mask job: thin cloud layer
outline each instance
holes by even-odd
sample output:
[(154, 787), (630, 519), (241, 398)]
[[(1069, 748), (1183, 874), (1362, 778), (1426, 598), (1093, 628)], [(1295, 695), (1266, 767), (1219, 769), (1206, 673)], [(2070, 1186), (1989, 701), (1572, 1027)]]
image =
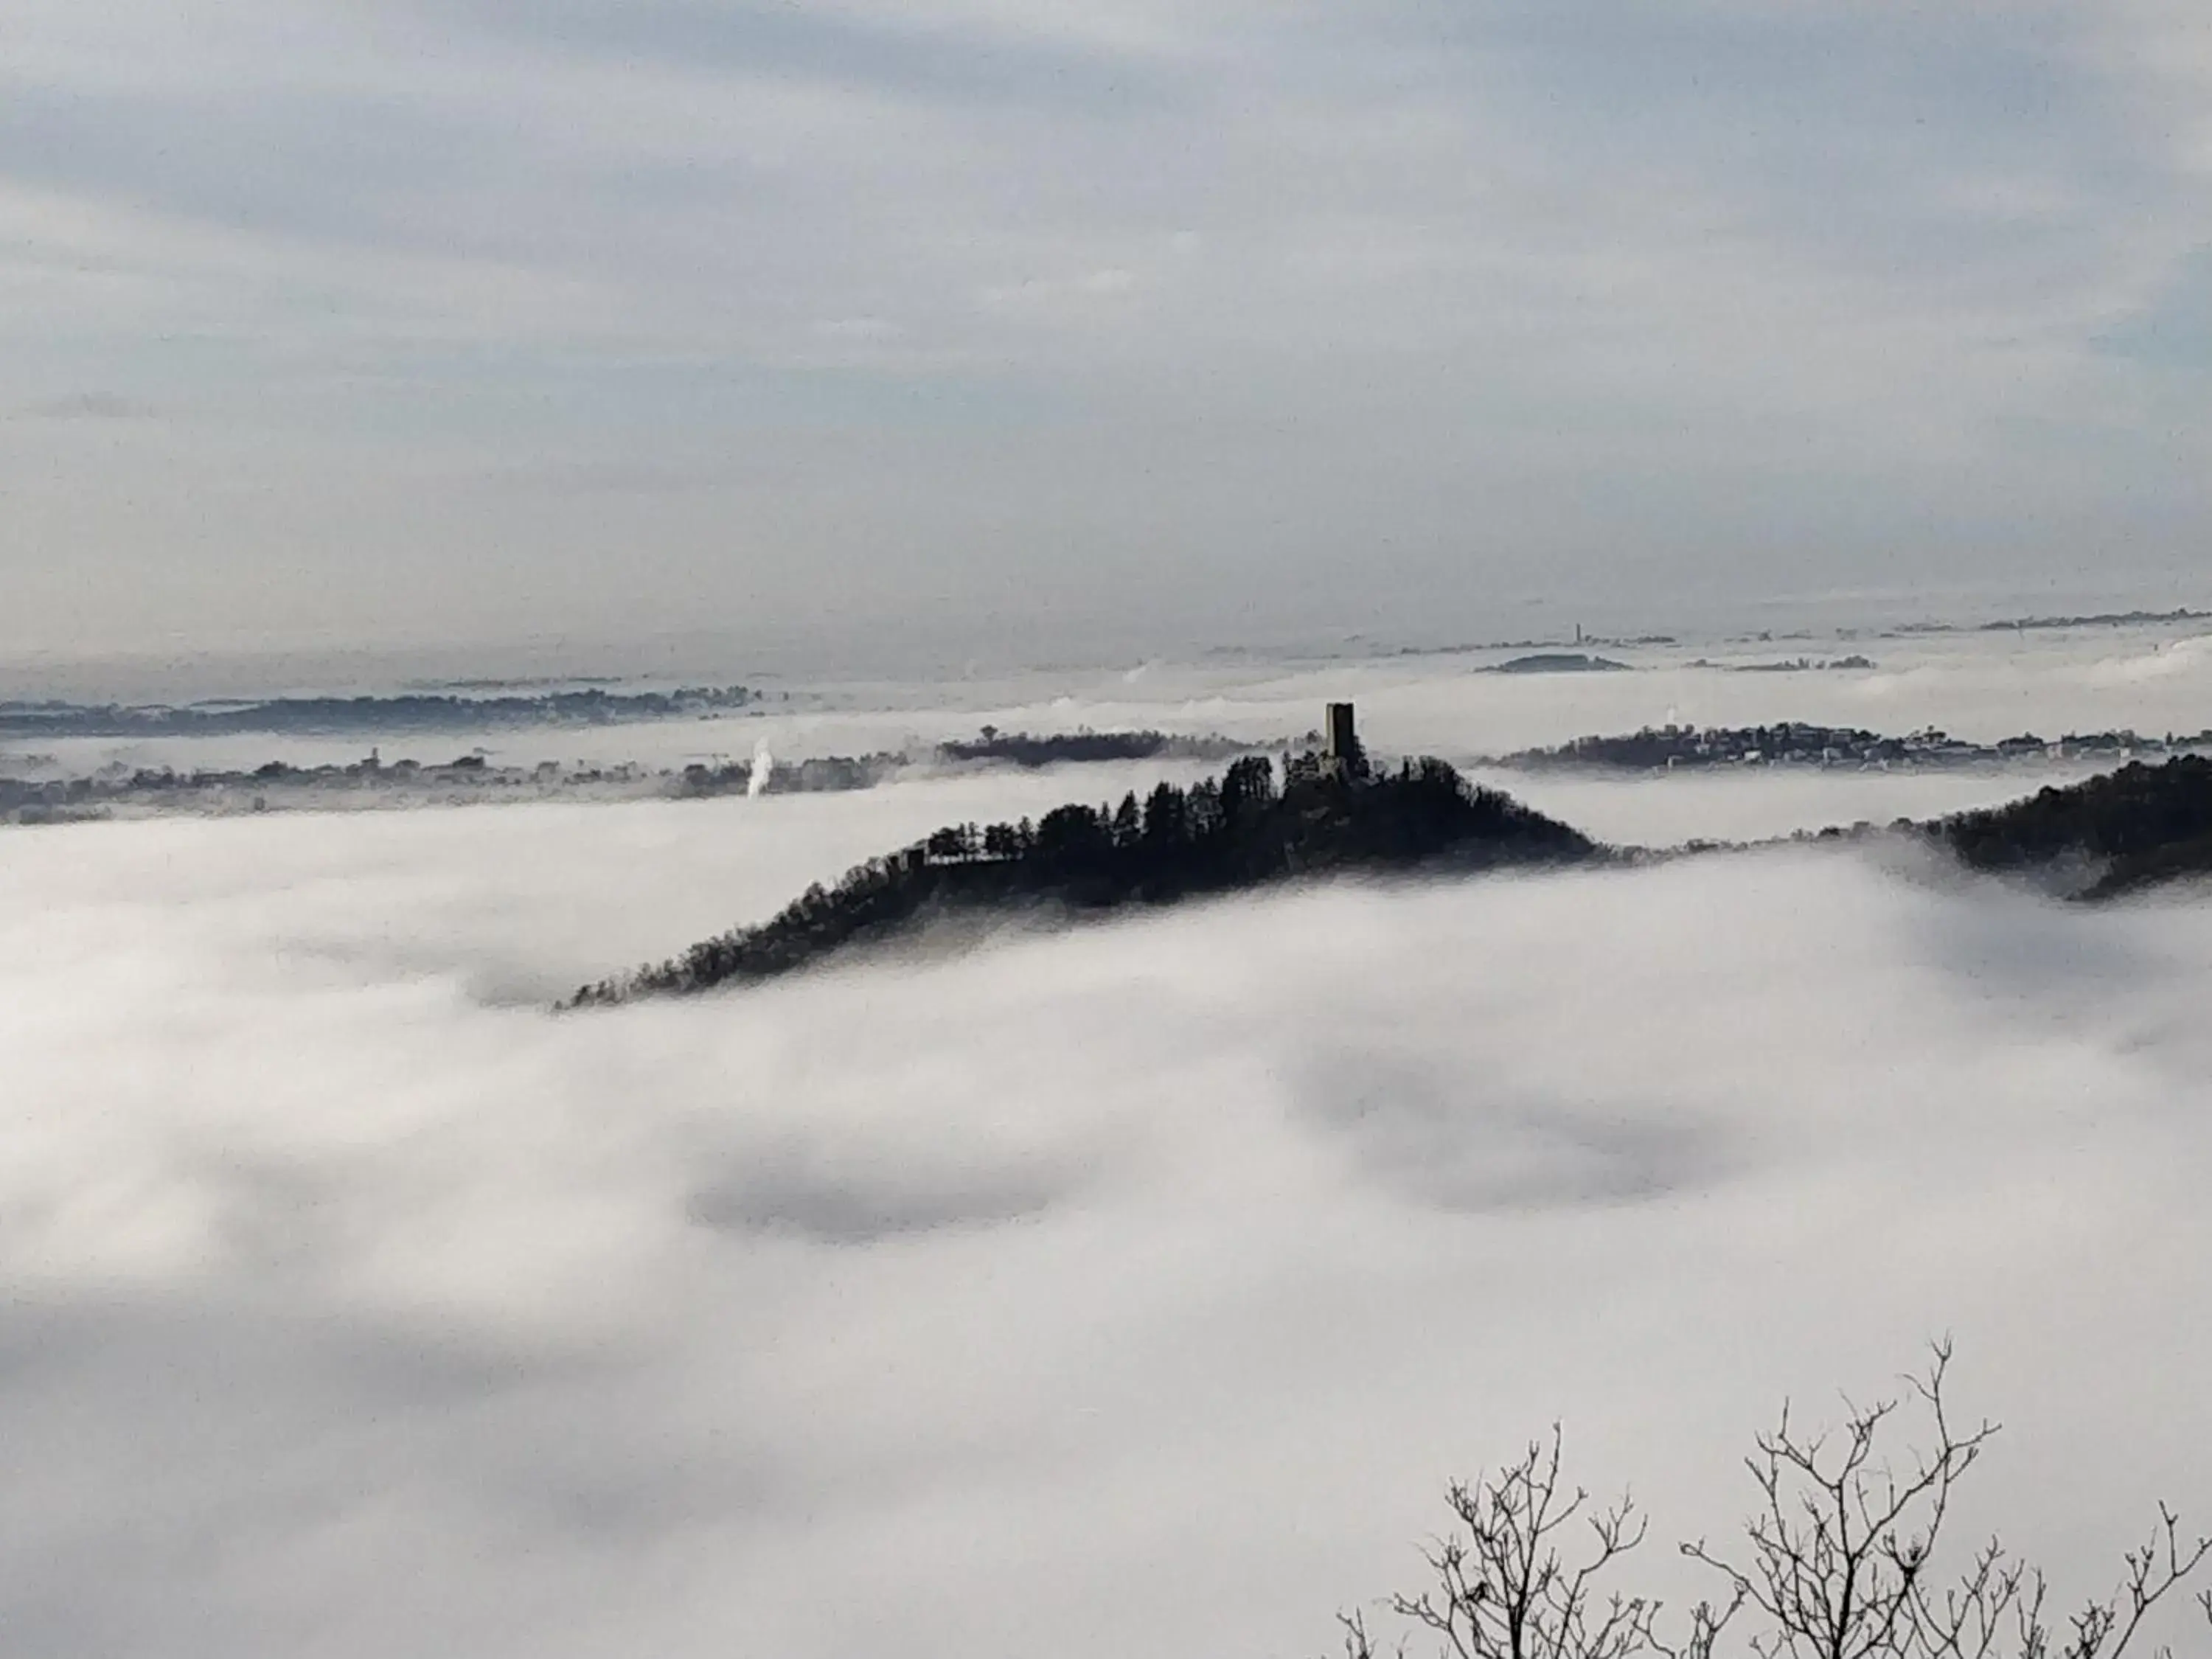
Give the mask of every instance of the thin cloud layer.
[(510, 1654), (1316, 1652), (1334, 1608), (1410, 1580), (1440, 1486), (1560, 1416), (1593, 1485), (1633, 1481), (1670, 1534), (1721, 1531), (1745, 1505), (1734, 1458), (1781, 1397), (1876, 1388), (1934, 1332), (1956, 1333), (1963, 1391), (2010, 1424), (1972, 1510), (2087, 1590), (2158, 1494), (2212, 1514), (2212, 1445), (2190, 1310), (2212, 1291), (2203, 1204), (2212, 914), (2193, 900), (2085, 914), (1842, 852), (1779, 854), (1616, 874), (1310, 892), (813, 978), (745, 996), (554, 1018), (527, 997), (761, 911), (934, 807), (892, 792), (827, 799), (122, 825), (13, 832), (0, 887), (2, 1419), (14, 1454), (0, 1499), (0, 1615), (27, 1646), (71, 1653)]

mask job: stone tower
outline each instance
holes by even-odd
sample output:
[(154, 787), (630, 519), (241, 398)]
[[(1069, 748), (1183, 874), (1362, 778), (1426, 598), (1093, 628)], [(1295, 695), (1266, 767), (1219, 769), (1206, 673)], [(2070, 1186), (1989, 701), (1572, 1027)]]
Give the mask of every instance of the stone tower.
[(1326, 759), (1340, 770), (1352, 770), (1361, 756), (1356, 730), (1354, 706), (1349, 702), (1333, 702), (1327, 705), (1324, 731)]

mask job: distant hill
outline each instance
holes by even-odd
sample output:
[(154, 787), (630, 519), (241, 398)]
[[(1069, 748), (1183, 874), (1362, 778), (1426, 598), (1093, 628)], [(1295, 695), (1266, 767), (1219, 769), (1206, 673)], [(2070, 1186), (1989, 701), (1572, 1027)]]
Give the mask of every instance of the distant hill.
[(1988, 871), (2047, 870), (2078, 866), (2073, 896), (2090, 899), (2108, 898), (2175, 879), (2212, 874), (2212, 759), (2186, 754), (2155, 765), (2136, 763), (2066, 788), (2049, 787), (2008, 805), (1956, 815), (1927, 828), (1970, 867)]
[(949, 825), (916, 845), (853, 869), (832, 889), (816, 885), (769, 921), (706, 939), (675, 958), (582, 988), (563, 1007), (588, 1006), (765, 981), (860, 948), (907, 936), (931, 921), (1044, 909), (1073, 916), (1265, 887), (1301, 876), (1343, 872), (1391, 872), (1583, 861), (1601, 854), (1583, 835), (1495, 791), (1470, 785), (1444, 762), (1423, 758), (1383, 772), (1307, 755), (1288, 758), (1280, 789), (1269, 759), (1249, 756), (1189, 790), (1163, 782), (1142, 800), (1131, 793), (1116, 806), (1062, 805), (1035, 823)]
[(2069, 734), (2051, 740), (2027, 732), (1990, 744), (1966, 741), (1931, 727), (1897, 738), (1859, 728), (1831, 727), (1802, 722), (1782, 722), (1771, 726), (1698, 728), (1672, 724), (1626, 734), (1580, 737), (1563, 745), (1521, 750), (1485, 763), (1517, 769), (1662, 772), (1711, 768), (1785, 765), (1860, 769), (1963, 769), (2074, 761), (2118, 761), (2212, 749), (2212, 728), (2191, 736), (2144, 736), (2127, 730)]
[(261, 733), (325, 734), (445, 732), (520, 726), (598, 725), (689, 718), (731, 713), (754, 705), (758, 695), (744, 686), (691, 687), (664, 692), (611, 693), (595, 684), (580, 690), (489, 696), (413, 694), (392, 696), (301, 697), (176, 707), (88, 706), (59, 702), (0, 702), (0, 737), (40, 739), (70, 738), (142, 738)]
[[(854, 868), (834, 887), (814, 886), (769, 921), (707, 938), (673, 958), (583, 987), (561, 1006), (573, 1009), (763, 981), (908, 936), (932, 922), (1043, 912), (1070, 918), (1274, 886), (1298, 877), (1335, 872), (1406, 873), (1579, 864), (1620, 855), (1500, 792), (1470, 784), (1446, 763), (1428, 757), (1378, 771), (1309, 754), (1287, 758), (1280, 787), (1272, 762), (1252, 755), (1188, 790), (1164, 782), (1141, 800), (1132, 792), (1116, 806), (1061, 805), (1035, 823), (947, 825), (916, 844)], [(2009, 805), (1912, 826), (1976, 870), (2063, 872), (2071, 896), (2101, 900), (2176, 878), (2212, 873), (2212, 759), (2183, 755), (2155, 766), (2137, 763), (2067, 788), (2047, 788)]]
[(1517, 657), (1494, 665), (1492, 672), (1510, 674), (1543, 674), (1630, 672), (1628, 664), (1583, 653), (1547, 652)]
[(1255, 746), (1221, 737), (1184, 737), (1155, 730), (1099, 732), (1089, 730), (1040, 735), (985, 728), (976, 739), (947, 741), (938, 745), (938, 759), (947, 763), (1000, 763), (1031, 769), (1055, 765), (1109, 763), (1164, 758), (1221, 761), (1250, 750)]

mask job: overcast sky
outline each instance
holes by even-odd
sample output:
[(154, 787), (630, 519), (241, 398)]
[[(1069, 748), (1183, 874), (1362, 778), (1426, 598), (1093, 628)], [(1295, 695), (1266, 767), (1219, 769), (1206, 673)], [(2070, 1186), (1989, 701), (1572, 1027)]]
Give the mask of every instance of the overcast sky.
[(1392, 0), (9, 0), (0, 38), (0, 652), (49, 653), (703, 633), (933, 639), (1004, 653), (1030, 641), (1241, 638), (1328, 624), (1476, 634), (1532, 599), (1663, 618), (1716, 596), (2123, 589), (2191, 599), (2212, 503), (2212, 27), (2199, 0), (2051, 4)]

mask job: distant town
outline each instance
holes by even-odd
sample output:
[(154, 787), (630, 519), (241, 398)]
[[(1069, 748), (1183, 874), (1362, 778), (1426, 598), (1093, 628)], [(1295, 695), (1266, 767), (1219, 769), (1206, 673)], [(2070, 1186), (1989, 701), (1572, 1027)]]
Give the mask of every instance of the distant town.
[(1220, 737), (1191, 737), (1154, 731), (1033, 734), (986, 728), (974, 739), (947, 742), (927, 751), (816, 757), (781, 763), (770, 757), (695, 761), (678, 768), (622, 764), (497, 764), (480, 752), (432, 763), (383, 759), (380, 749), (353, 763), (299, 766), (276, 760), (247, 770), (106, 767), (88, 776), (0, 776), (0, 823), (36, 824), (168, 814), (230, 815), (268, 811), (339, 811), (553, 799), (702, 799), (719, 796), (838, 792), (868, 789), (910, 770), (958, 770), (996, 766), (1023, 769), (1141, 760), (1224, 760), (1247, 752), (1253, 746)]
[(1720, 729), (1671, 724), (1622, 735), (1581, 737), (1557, 747), (1528, 749), (1495, 758), (1487, 764), (1529, 771), (1571, 769), (1650, 773), (1701, 769), (1787, 766), (1872, 770), (1957, 769), (2083, 761), (2114, 763), (2212, 750), (2212, 728), (2191, 736), (2148, 737), (2126, 730), (2047, 738), (2028, 732), (1992, 744), (1971, 742), (1932, 727), (1898, 738), (1861, 729), (1790, 722)]

